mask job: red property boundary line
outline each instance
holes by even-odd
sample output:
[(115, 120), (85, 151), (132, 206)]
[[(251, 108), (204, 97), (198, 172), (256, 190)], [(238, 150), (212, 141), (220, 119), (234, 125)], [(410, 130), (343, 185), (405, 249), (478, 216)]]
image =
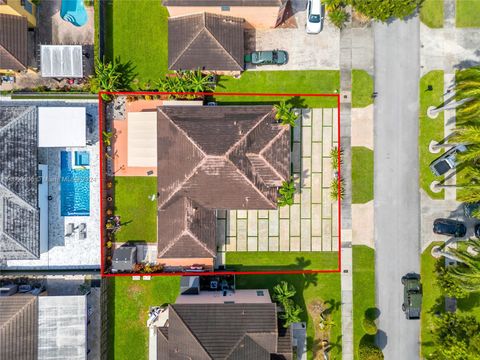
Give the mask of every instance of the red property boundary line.
[[(160, 273), (141, 274), (133, 273), (108, 273), (104, 272), (105, 262), (104, 237), (105, 233), (105, 216), (103, 207), (104, 203), (104, 192), (103, 184), (105, 176), (103, 166), (103, 160), (104, 148), (102, 134), (104, 130), (103, 107), (104, 105), (102, 95), (121, 95), (126, 96), (159, 95), (193, 95), (212, 96), (216, 97), (223, 96), (234, 96), (295, 97), (332, 97), (337, 99), (337, 122), (338, 164), (340, 164), (340, 94), (288, 93), (242, 93), (228, 92), (222, 93), (208, 92), (155, 92), (151, 91), (127, 92), (108, 92), (102, 91), (98, 93), (99, 107), (99, 142), (100, 146), (99, 150), (100, 162), (100, 204), (101, 214), (100, 218), (101, 258), (101, 277), (111, 277), (122, 276), (126, 277), (139, 276), (186, 276), (239, 275), (264, 275), (287, 274), (304, 274), (327, 273), (337, 273), (341, 272), (342, 259), (341, 258), (341, 200), (339, 196), (338, 201), (338, 267), (335, 269), (313, 270), (290, 270), (268, 271), (222, 271), (200, 272), (182, 272)], [(339, 165), (338, 172), (338, 178), (341, 179), (341, 171)], [(338, 185), (340, 194), (341, 183), (339, 180)]]

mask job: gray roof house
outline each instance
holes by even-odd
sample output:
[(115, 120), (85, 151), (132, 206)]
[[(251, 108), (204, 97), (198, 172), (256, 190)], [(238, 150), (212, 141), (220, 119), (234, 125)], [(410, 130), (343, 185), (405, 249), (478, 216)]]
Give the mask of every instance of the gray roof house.
[(158, 108), (157, 134), (158, 158), (157, 172), (163, 175), (158, 177), (158, 258), (216, 258), (216, 209), (277, 209), (278, 186), (290, 178), (290, 127), (281, 125), (275, 121), (275, 109), (270, 105), (260, 106), (164, 106)]
[(285, 329), (278, 323), (276, 305), (271, 303), (263, 304), (174, 304), (168, 306), (168, 325), (157, 329), (157, 360), (177, 360), (189, 358), (194, 358), (200, 360), (249, 360), (292, 359), (291, 329)]
[(27, 68), (28, 57), (27, 38), (28, 25), (26, 17), (4, 14), (0, 14), (0, 69), (6, 69), (15, 71), (26, 70)]
[(168, 42), (169, 70), (193, 70), (198, 69), (212, 71), (231, 71), (238, 72), (244, 70), (244, 38), (243, 19), (207, 13), (202, 13), (172, 18), (168, 19), (169, 38)]
[(0, 359), (37, 360), (67, 359), (72, 360), (87, 360), (87, 301), (86, 296), (35, 296), (27, 294), (17, 294), (12, 296), (0, 297)]
[(17, 106), (0, 106), (0, 260), (38, 259), (40, 255), (40, 247), (38, 195), (38, 156), (37, 152), (38, 140), (37, 112), (35, 107)]

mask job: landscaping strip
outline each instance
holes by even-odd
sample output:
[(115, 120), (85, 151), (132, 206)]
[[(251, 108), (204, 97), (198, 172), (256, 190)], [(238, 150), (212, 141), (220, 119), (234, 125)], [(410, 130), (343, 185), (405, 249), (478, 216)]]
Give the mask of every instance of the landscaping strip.
[[(239, 79), (229, 76), (219, 76), (218, 83), (215, 92), (266, 93), (288, 93), (325, 94), (333, 94), (337, 93), (340, 85), (340, 76), (339, 71), (334, 70), (302, 71), (245, 71)], [(288, 101), (290, 97), (280, 96), (216, 96), (215, 101), (222, 104), (248, 103), (251, 104), (270, 104), (273, 102)], [(330, 97), (303, 97), (292, 100), (294, 107), (301, 108), (320, 108), (325, 107), (330, 108), (337, 107), (337, 97), (334, 96)]]
[(373, 78), (366, 71), (362, 70), (352, 70), (352, 107), (357, 108), (365, 107), (373, 103), (373, 99), (374, 85)]
[(282, 270), (305, 270), (336, 269), (338, 266), (338, 252), (226, 252), (226, 262), (227, 270), (240, 271), (259, 271)]
[(480, 15), (479, 17), (480, 9), (480, 0), (456, 0), (456, 27), (461, 28), (465, 28), (480, 27)]
[(374, 152), (366, 147), (352, 147), (352, 204), (358, 204), (365, 203), (374, 199)]
[(436, 154), (429, 152), (429, 143), (433, 140), (438, 142), (444, 140), (444, 113), (440, 112), (436, 118), (432, 119), (428, 117), (427, 112), (428, 107), (433, 106), (437, 106), (443, 103), (444, 85), (444, 72), (441, 70), (436, 70), (428, 73), (420, 79), (420, 89), (419, 136), (419, 151), (420, 165), (419, 163), (420, 187), (433, 199), (444, 199), (444, 192), (442, 189), (439, 193), (435, 193), (430, 190), (430, 184), (435, 180), (440, 181), (444, 177), (438, 177), (434, 176), (429, 167), (430, 163), (439, 156), (440, 156), (443, 150)]

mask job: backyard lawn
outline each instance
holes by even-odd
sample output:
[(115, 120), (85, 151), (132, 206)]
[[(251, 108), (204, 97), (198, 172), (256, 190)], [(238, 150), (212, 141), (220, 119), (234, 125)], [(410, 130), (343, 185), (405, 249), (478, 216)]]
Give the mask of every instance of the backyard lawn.
[(456, 0), (456, 27), (480, 27), (480, 0)]
[(420, 11), (420, 18), (422, 22), (426, 25), (431, 28), (443, 28), (444, 12), (444, 2), (439, 0), (424, 0), (421, 6)]
[(374, 85), (373, 78), (366, 71), (362, 70), (352, 70), (352, 107), (365, 107), (371, 104), (373, 101), (372, 95), (374, 91)]
[(135, 241), (157, 242), (157, 202), (148, 198), (157, 193), (157, 177), (115, 176), (115, 194), (114, 198), (115, 206), (115, 215), (120, 216), (122, 225), (121, 229), (115, 234), (115, 238), (116, 242)]
[(373, 336), (366, 335), (362, 325), (366, 312), (370, 315), (376, 313), (375, 290), (375, 251), (367, 246), (357, 246), (352, 246), (353, 260), (353, 317), (354, 339), (354, 358), (359, 360), (358, 351), (360, 341), (365, 335), (373, 341)]
[[(245, 71), (238, 80), (229, 76), (220, 76), (215, 92), (221, 92), (262, 93), (288, 93), (325, 94), (334, 94), (338, 91), (340, 84), (339, 71), (333, 70), (320, 70), (316, 71)], [(255, 103), (268, 103), (291, 99), (291, 97), (279, 96), (270, 97), (262, 96), (216, 96), (215, 100), (219, 103), (236, 103), (240, 102)], [(309, 107), (313, 108), (330, 107), (328, 108), (337, 107), (337, 97), (303, 97), (294, 105), (297, 107)]]
[(228, 270), (241, 271), (291, 270), (317, 270), (334, 269), (338, 268), (338, 252), (226, 252), (226, 265)]
[(294, 286), (297, 291), (294, 301), (305, 310), (301, 313), (302, 321), (307, 321), (307, 341), (308, 359), (322, 359), (318, 353), (314, 358), (313, 352), (317, 350), (319, 345), (319, 338), (314, 335), (319, 333), (318, 320), (319, 316), (315, 311), (315, 304), (326, 302), (332, 309), (332, 317), (334, 324), (331, 329), (330, 342), (332, 346), (332, 350), (329, 354), (331, 360), (341, 360), (341, 318), (340, 307), (341, 303), (340, 274), (305, 274), (303, 275), (264, 275), (260, 276), (246, 275), (238, 275), (236, 278), (236, 285), (238, 289), (260, 289), (264, 288), (269, 289), (271, 295), (274, 286), (282, 281), (286, 281)]
[(133, 73), (137, 74), (138, 84), (132, 84), (133, 89), (148, 81), (155, 81), (164, 76), (168, 69), (168, 13), (159, 0), (116, 0), (107, 2), (105, 25), (105, 53), (108, 60), (119, 58), (121, 64), (131, 62)]
[(109, 354), (108, 358), (111, 360), (148, 360), (148, 330), (146, 323), (150, 306), (157, 306), (167, 303), (174, 303), (179, 293), (180, 283), (180, 277), (154, 277), (149, 281), (133, 281), (131, 277), (117, 277), (109, 279), (109, 289), (108, 294), (109, 298), (108, 307), (109, 335)]
[[(439, 156), (443, 150), (436, 154), (429, 152), (429, 145), (431, 140), (440, 141), (444, 140), (444, 115), (441, 111), (435, 119), (430, 119), (427, 114), (427, 110), (429, 106), (437, 106), (443, 103), (444, 83), (444, 73), (440, 70), (436, 70), (428, 73), (420, 79), (420, 89), (419, 138), (420, 176), (420, 186), (432, 199), (444, 199), (444, 191), (437, 193), (433, 193), (430, 189), (431, 182), (435, 180), (440, 180), (443, 178), (434, 176), (429, 167), (430, 163)], [(431, 90), (428, 89), (431, 85)]]
[(366, 147), (352, 147), (352, 203), (356, 204), (365, 203), (374, 199), (374, 152)]

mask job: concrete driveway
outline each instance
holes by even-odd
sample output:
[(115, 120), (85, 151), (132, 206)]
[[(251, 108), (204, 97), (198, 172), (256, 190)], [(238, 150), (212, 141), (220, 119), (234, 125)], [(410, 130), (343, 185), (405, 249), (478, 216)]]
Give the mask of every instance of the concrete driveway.
[(396, 21), (390, 24), (375, 24), (375, 88), (378, 93), (375, 108), (375, 201), (376, 293), (378, 307), (380, 311), (377, 343), (383, 350), (386, 360), (419, 359), (419, 339), (420, 321), (406, 320), (401, 308), (403, 301), (403, 288), (400, 278), (408, 272), (420, 272), (420, 213), (418, 138), (418, 84), (420, 71), (419, 40), (419, 18), (406, 21)]
[(307, 34), (305, 30), (306, 16), (306, 0), (292, 0), (292, 7), (297, 25), (297, 28), (282, 28), (263, 30), (257, 30), (251, 34), (252, 40), (252, 46), (257, 50), (270, 50), (277, 49), (286, 50), (289, 56), (289, 60), (287, 64), (282, 66), (272, 65), (266, 65), (258, 67), (254, 66), (246, 66), (250, 70), (338, 70), (339, 66), (339, 57), (340, 31), (325, 19), (322, 32), (318, 34)]

